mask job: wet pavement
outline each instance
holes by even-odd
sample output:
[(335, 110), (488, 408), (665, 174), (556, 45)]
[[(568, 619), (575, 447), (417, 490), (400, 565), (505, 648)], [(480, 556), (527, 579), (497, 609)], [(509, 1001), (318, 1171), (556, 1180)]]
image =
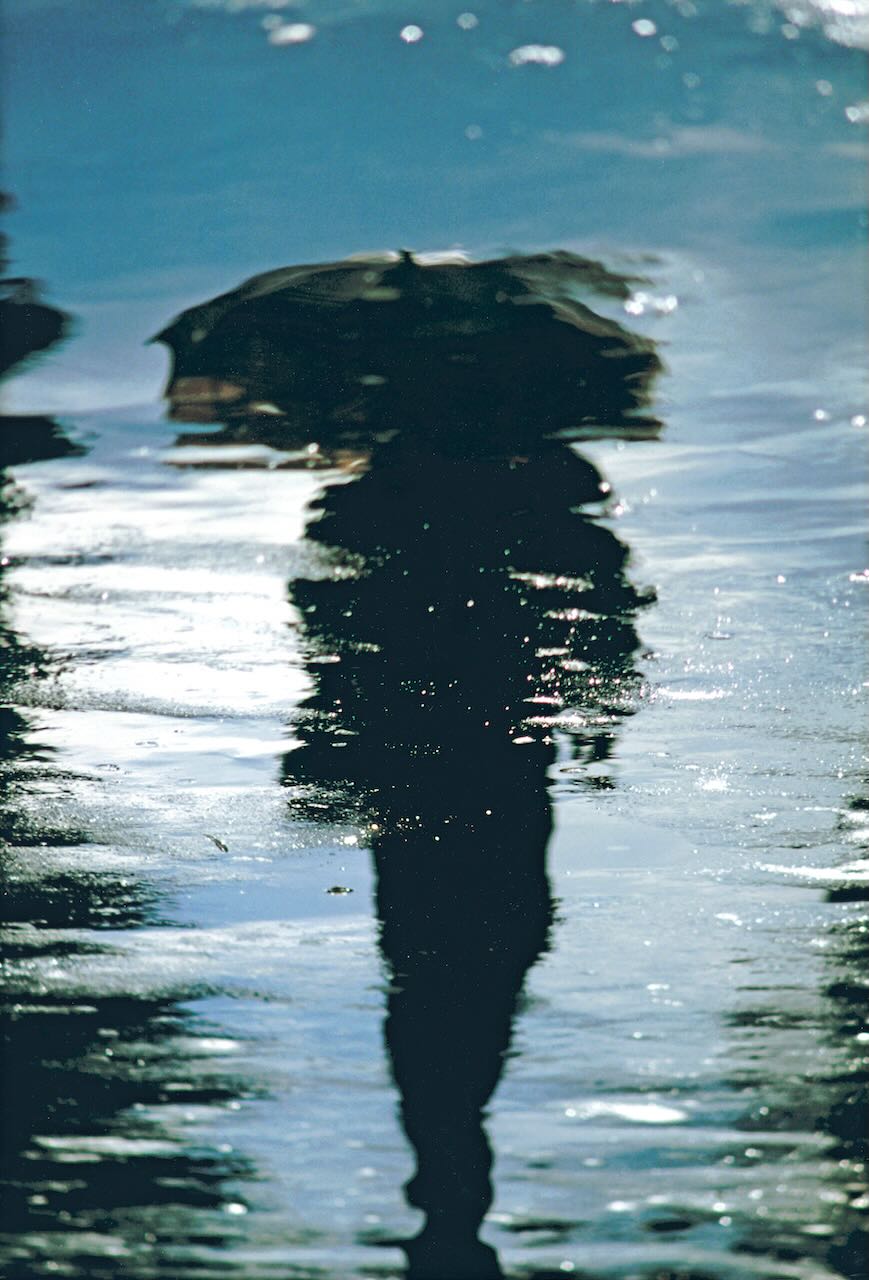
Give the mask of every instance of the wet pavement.
[[(654, 126), (674, 151), (667, 184), (645, 148), (645, 80), (624, 107), (622, 147), (599, 94), (539, 214), (528, 191), (532, 148), (551, 134), (555, 80), (533, 82), (520, 118), (514, 80), (485, 90), (475, 81), (475, 108), (497, 101), (519, 129), (477, 189), (512, 193), (512, 211), (468, 216), (475, 243), (563, 244), (645, 277), (600, 311), (646, 336), (666, 365), (650, 406), (662, 425), (657, 439), (588, 430), (589, 440), (478, 455), (388, 445), (346, 469), (328, 459), (196, 429), (179, 441), (158, 403), (158, 377), (147, 405), (95, 410), (83, 391), (123, 309), (143, 337), (219, 287), (198, 263), (186, 282), (77, 305), (72, 263), (62, 270), (38, 215), (24, 254), (41, 250), (56, 296), (87, 321), (80, 345), (47, 360), (44, 387), (9, 411), (42, 416), (41, 447), (10, 452), (2, 488), (3, 1274), (108, 1278), (832, 1280), (864, 1269), (867, 809), (863, 232), (857, 235), (856, 52), (812, 20), (749, 35), (704, 15), (682, 32), (709, 94), (696, 121)], [(587, 32), (598, 76), (620, 55), (602, 26), (625, 7), (596, 6)], [(185, 20), (228, 58), (225, 32), (262, 15), (204, 12)], [(575, 37), (548, 26), (567, 52), (564, 68), (513, 64), (510, 75), (578, 75)], [(435, 153), (407, 162), (415, 200), (443, 175)], [(403, 243), (397, 230), (363, 204), (364, 241)], [(602, 204), (601, 223), (570, 236), (589, 182)], [(297, 52), (357, 66), (337, 38)], [(680, 242), (669, 231), (664, 191), (691, 229)], [(274, 254), (264, 240), (258, 269), (306, 252)], [(244, 278), (237, 250), (226, 288)]]

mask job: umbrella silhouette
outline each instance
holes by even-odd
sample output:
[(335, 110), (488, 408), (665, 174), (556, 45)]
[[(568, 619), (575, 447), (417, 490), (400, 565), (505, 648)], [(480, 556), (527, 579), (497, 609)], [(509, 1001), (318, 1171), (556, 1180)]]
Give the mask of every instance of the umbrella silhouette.
[(655, 434), (658, 423), (643, 412), (659, 361), (648, 342), (591, 309), (579, 296), (593, 293), (621, 299), (629, 295), (630, 282), (588, 259), (561, 251), (473, 263), (460, 257), (383, 254), (324, 264), (282, 268), (251, 278), (236, 289), (186, 311), (154, 337), (173, 351), (173, 369), (166, 389), (170, 417), (183, 422), (260, 423), (269, 439), (276, 436), (290, 445), (315, 441), (326, 447), (362, 444), (400, 430), (442, 449), (523, 448), (549, 435), (574, 440), (602, 433)]

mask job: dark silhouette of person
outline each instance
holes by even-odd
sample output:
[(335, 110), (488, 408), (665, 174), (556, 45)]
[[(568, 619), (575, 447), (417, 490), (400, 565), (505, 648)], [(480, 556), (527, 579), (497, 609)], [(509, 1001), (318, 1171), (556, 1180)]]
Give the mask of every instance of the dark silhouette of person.
[(576, 756), (604, 759), (636, 678), (634, 613), (644, 600), (625, 579), (626, 548), (580, 507), (602, 498), (600, 479), (591, 465), (559, 446), (524, 460), (447, 458), (399, 449), (380, 454), (362, 478), (328, 488), (308, 528), (308, 537), (343, 551), (345, 568), (327, 579), (294, 581), (290, 596), (304, 618), (306, 651), (316, 690), (303, 706), (296, 728), (303, 745), (285, 756), (285, 780), (297, 811), (322, 819), (351, 811), (369, 826), (382, 952), (389, 979), (385, 1035), (406, 1133), (417, 1157), (417, 1171), (406, 1187), (408, 1202), (426, 1214), (421, 1234), (403, 1243), (412, 1280), (461, 1280), (502, 1275), (494, 1250), (477, 1238), (491, 1199), (491, 1153), (483, 1124), (485, 1109), (505, 1065), (516, 1006), (526, 973), (546, 947), (554, 910), (544, 861), (552, 822), (547, 783), (560, 722)]
[(208, 442), (255, 440), (288, 450), (313, 442), (328, 457), (350, 449), (366, 468), (355, 480), (330, 484), (312, 511), (306, 537), (330, 550), (332, 572), (290, 583), (314, 690), (294, 720), (299, 746), (284, 759), (284, 779), (294, 812), (318, 820), (354, 815), (366, 828), (374, 862), (381, 951), (389, 980), (384, 1036), (417, 1169), (406, 1188), (408, 1203), (424, 1212), (424, 1226), (404, 1247), (409, 1280), (480, 1280), (503, 1275), (495, 1251), (478, 1237), (493, 1194), (484, 1112), (504, 1068), (524, 976), (546, 947), (554, 911), (545, 862), (551, 823), (549, 771), (561, 749), (581, 759), (606, 760), (636, 683), (634, 614), (646, 600), (626, 579), (627, 549), (587, 512), (608, 493), (596, 469), (562, 442), (595, 433), (655, 434), (659, 424), (643, 414), (659, 362), (651, 345), (585, 305), (583, 294), (625, 299), (630, 283), (587, 259), (558, 252), (479, 263), (427, 263), (407, 254), (271, 271), (182, 314), (157, 336), (171, 348), (173, 363), (166, 394), (175, 420), (224, 423)]

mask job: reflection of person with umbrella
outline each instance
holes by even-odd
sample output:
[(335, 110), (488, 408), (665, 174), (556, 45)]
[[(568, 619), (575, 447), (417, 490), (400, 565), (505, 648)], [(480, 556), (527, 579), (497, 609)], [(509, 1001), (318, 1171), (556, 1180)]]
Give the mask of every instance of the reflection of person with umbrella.
[(352, 553), (359, 571), (336, 578), (293, 581), (289, 593), (304, 622), (303, 643), (314, 692), (297, 712), (294, 734), (303, 744), (285, 756), (284, 775), (293, 811), (311, 821), (346, 819), (348, 811), (367, 826), (376, 873), (381, 950), (390, 975), (385, 1038), (401, 1100), (402, 1121), (418, 1164), (406, 1198), (427, 1217), (421, 1234), (405, 1243), (411, 1280), (465, 1280), (502, 1275), (493, 1251), (477, 1237), (493, 1195), (484, 1114), (509, 1052), (513, 1015), (526, 973), (547, 945), (553, 912), (545, 860), (552, 815), (547, 786), (557, 733), (568, 734), (577, 759), (605, 762), (636, 687), (634, 614), (644, 601), (625, 577), (626, 548), (577, 506), (602, 500), (599, 478), (589, 464), (562, 448), (524, 460), (419, 457), (406, 451), (380, 458), (358, 480), (328, 488), (307, 530), (308, 538)]
[(514, 1013), (526, 972), (547, 946), (553, 911), (544, 858), (552, 820), (547, 784), (557, 734), (569, 734), (576, 759), (606, 760), (636, 684), (634, 614), (644, 601), (625, 578), (626, 547), (580, 508), (601, 502), (607, 490), (595, 469), (557, 439), (606, 431), (653, 434), (655, 422), (639, 416), (658, 362), (651, 348), (575, 299), (581, 287), (623, 297), (628, 285), (594, 264), (563, 253), (491, 263), (420, 263), (407, 256), (270, 273), (183, 315), (160, 336), (176, 353), (168, 392), (174, 417), (229, 421), (222, 439), (367, 450), (371, 465), (354, 483), (330, 486), (314, 511), (306, 536), (346, 554), (340, 575), (290, 583), (314, 691), (298, 711), (294, 730), (302, 745), (285, 756), (284, 778), (294, 811), (316, 821), (354, 814), (368, 826), (376, 872), (381, 951), (390, 975), (385, 1034), (406, 1133), (418, 1161), (406, 1198), (426, 1216), (418, 1236), (403, 1242), (410, 1280), (492, 1280), (503, 1275), (496, 1252), (478, 1236), (493, 1195), (484, 1114), (509, 1050)]
[(629, 283), (594, 263), (565, 252), (473, 263), (460, 259), (428, 261), (406, 254), (356, 259), (322, 266), (289, 267), (257, 276), (230, 292), (183, 313), (156, 337), (173, 349), (174, 363), (167, 391), (171, 416), (180, 421), (232, 423), (246, 437), (289, 446), (313, 440), (326, 449), (370, 443), (372, 438), (399, 429), (447, 452), (524, 451), (548, 435), (572, 440), (604, 430), (633, 435), (653, 434), (656, 423), (638, 413), (658, 363), (650, 345), (585, 306), (579, 297), (592, 291), (624, 299)]

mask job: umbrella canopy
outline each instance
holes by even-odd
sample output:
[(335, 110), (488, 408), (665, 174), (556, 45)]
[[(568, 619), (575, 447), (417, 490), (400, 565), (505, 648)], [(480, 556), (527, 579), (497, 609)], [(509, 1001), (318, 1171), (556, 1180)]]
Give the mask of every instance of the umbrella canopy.
[(272, 429), (328, 446), (361, 441), (385, 432), (408, 431), (439, 443), (460, 439), (464, 447), (497, 440), (516, 448), (551, 434), (572, 438), (613, 429), (647, 434), (658, 424), (641, 414), (660, 363), (650, 344), (580, 301), (581, 291), (626, 298), (631, 282), (593, 262), (562, 251), (473, 263), (456, 257), (385, 254), (326, 264), (287, 267), (254, 277), (234, 290), (184, 312), (154, 338), (170, 346), (175, 361), (166, 391), (171, 417), (181, 421), (212, 422), (272, 419)]

